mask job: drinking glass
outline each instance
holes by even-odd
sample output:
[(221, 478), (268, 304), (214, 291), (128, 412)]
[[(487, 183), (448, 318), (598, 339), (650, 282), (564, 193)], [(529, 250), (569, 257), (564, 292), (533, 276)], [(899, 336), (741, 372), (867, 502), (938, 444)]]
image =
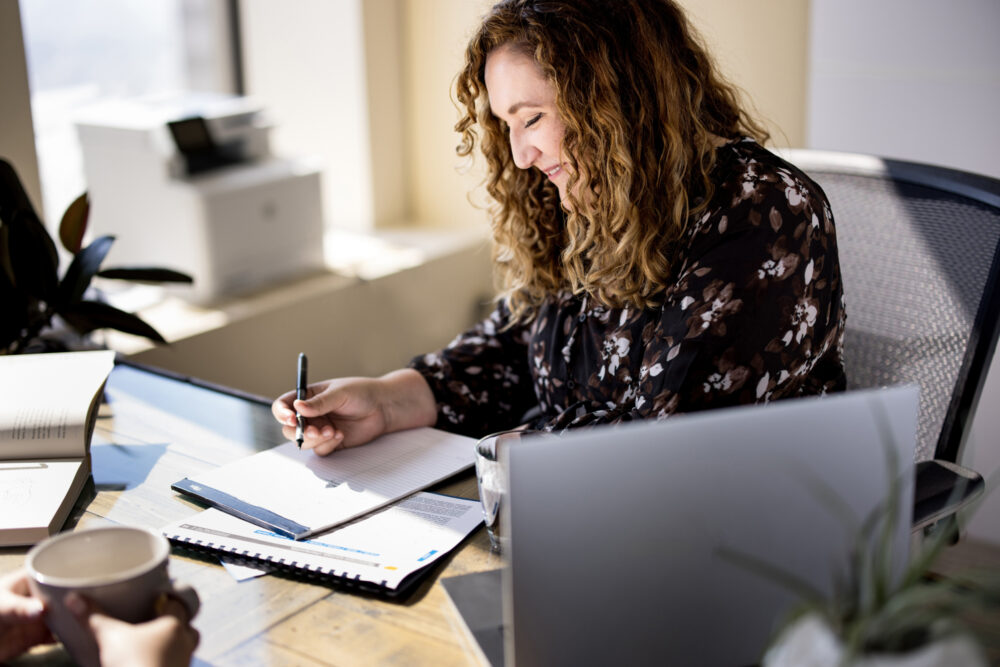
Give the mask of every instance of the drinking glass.
[(543, 432), (525, 429), (496, 432), (481, 438), (476, 445), (476, 467), (478, 488), (485, 524), (490, 540), (491, 550), (496, 553), (501, 553), (509, 538), (502, 532), (502, 516), (507, 511), (506, 498), (509, 488), (509, 480), (506, 448), (543, 434)]

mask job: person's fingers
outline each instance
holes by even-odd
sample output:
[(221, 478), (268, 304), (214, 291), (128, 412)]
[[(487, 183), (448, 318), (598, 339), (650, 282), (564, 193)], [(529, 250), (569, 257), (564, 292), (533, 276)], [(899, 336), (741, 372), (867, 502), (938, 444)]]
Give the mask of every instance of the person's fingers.
[[(318, 425), (307, 423), (303, 431), (304, 440), (303, 445), (303, 449), (311, 449), (321, 442), (335, 437), (336, 429), (328, 423), (323, 423)], [(282, 434), (288, 440), (295, 440), (297, 436), (297, 430), (295, 426), (284, 425), (282, 428)]]
[(40, 599), (30, 596), (26, 583), (23, 589), (18, 582), (14, 582), (8, 592), (3, 594), (3, 605), (2, 616), (7, 619), (16, 620), (22, 622), (27, 622), (41, 618), (44, 612), (44, 604)]
[(280, 423), (287, 424), (290, 417), (294, 423), (295, 414), (291, 404), (295, 399), (295, 392), (291, 391), (283, 394), (273, 401), (271, 405), (272, 414)]
[(340, 413), (360, 390), (356, 382), (345, 386), (338, 386), (332, 383), (322, 387), (310, 386), (310, 396), (305, 399), (292, 401), (292, 408), (305, 417), (314, 417), (332, 413)]
[(28, 571), (23, 567), (2, 577), (2, 586), (6, 588), (10, 591), (20, 596), (31, 596)]
[[(200, 632), (188, 623), (171, 614), (164, 614), (149, 622), (147, 627), (156, 634), (173, 639), (170, 643), (180, 645), (175, 648), (180, 648), (183, 655), (190, 656), (200, 642)], [(177, 603), (183, 608), (183, 604)]]
[(104, 614), (97, 604), (75, 592), (70, 592), (64, 599), (65, 605), (84, 627), (89, 627), (95, 635), (99, 635), (106, 628), (123, 622)]
[(329, 453), (338, 446), (343, 439), (343, 435), (341, 431), (336, 431), (331, 427), (325, 426), (322, 432), (313, 428), (307, 429), (304, 433), (306, 436), (303, 443), (303, 449), (313, 450), (317, 455), (325, 455)]
[(313, 448), (314, 453), (320, 456), (326, 456), (343, 447), (344, 440), (343, 433), (338, 430), (333, 438), (322, 441)]
[(167, 592), (161, 594), (157, 600), (155, 609), (158, 616), (171, 616), (186, 624), (190, 622), (191, 618), (191, 614), (187, 605), (177, 596)]

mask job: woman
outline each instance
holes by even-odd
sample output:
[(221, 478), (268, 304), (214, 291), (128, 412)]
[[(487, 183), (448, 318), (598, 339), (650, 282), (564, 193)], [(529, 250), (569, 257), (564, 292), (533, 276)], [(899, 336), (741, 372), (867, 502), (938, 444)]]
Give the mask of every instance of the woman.
[(841, 351), (845, 316), (832, 215), (823, 191), (802, 172), (760, 147), (768, 135), (740, 109), (736, 92), (721, 80), (678, 6), (670, 0), (506, 0), (494, 6), (467, 47), (465, 67), (457, 79), (457, 98), (464, 108), (459, 155), (470, 155), (478, 144), (488, 164), (487, 190), (493, 199), (494, 259), (503, 290), (492, 316), (456, 338), (446, 349), (414, 359), (409, 367), (378, 378), (347, 378), (313, 384), (307, 401), (295, 401), (291, 392), (276, 399), (272, 410), (291, 439), (297, 410), (307, 419), (305, 445), (324, 455), (339, 447), (359, 445), (387, 431), (430, 425), (475, 436), (522, 425), (550, 430), (667, 416), (676, 413), (841, 390), (845, 385)]

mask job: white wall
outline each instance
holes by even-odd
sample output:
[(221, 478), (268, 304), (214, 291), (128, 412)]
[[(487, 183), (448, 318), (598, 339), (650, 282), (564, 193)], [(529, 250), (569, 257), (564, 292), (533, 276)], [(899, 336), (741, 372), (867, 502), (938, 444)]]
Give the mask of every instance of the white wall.
[(877, 0), (812, 0), (810, 55), (811, 60), (807, 130), (809, 147), (863, 152), (942, 165), (1000, 177), (1000, 5), (996, 0)]
[(240, 6), (245, 87), (248, 94), (261, 100), (276, 124), (271, 138), (275, 152), (284, 156), (316, 155), (324, 159), (323, 202), (327, 225), (349, 229), (370, 229), (374, 221), (373, 189), (363, 34), (362, 0), (297, 0), (293, 12), (286, 3), (264, 0), (242, 0)]
[[(810, 55), (811, 63), (807, 125), (808, 147), (852, 151), (931, 163), (1000, 177), (1000, 3), (995, 0), (877, 0), (812, 0)], [(994, 359), (973, 423), (963, 462), (985, 475), (1000, 474), (1000, 357)], [(1000, 544), (1000, 492), (994, 479), (988, 496), (967, 524), (968, 536)]]

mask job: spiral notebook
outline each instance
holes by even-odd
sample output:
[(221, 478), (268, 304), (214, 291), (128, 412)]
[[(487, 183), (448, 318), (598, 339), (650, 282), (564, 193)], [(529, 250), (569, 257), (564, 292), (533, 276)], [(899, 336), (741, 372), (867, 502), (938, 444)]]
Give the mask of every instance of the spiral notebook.
[(432, 569), (433, 564), (461, 543), (483, 520), (478, 500), (421, 492), (368, 516), (307, 540), (297, 540), (247, 522), (214, 508), (207, 509), (194, 516), (169, 524), (161, 532), (175, 545), (227, 559), (322, 582), (353, 591), (361, 591), (391, 598), (403, 597), (409, 594)]

